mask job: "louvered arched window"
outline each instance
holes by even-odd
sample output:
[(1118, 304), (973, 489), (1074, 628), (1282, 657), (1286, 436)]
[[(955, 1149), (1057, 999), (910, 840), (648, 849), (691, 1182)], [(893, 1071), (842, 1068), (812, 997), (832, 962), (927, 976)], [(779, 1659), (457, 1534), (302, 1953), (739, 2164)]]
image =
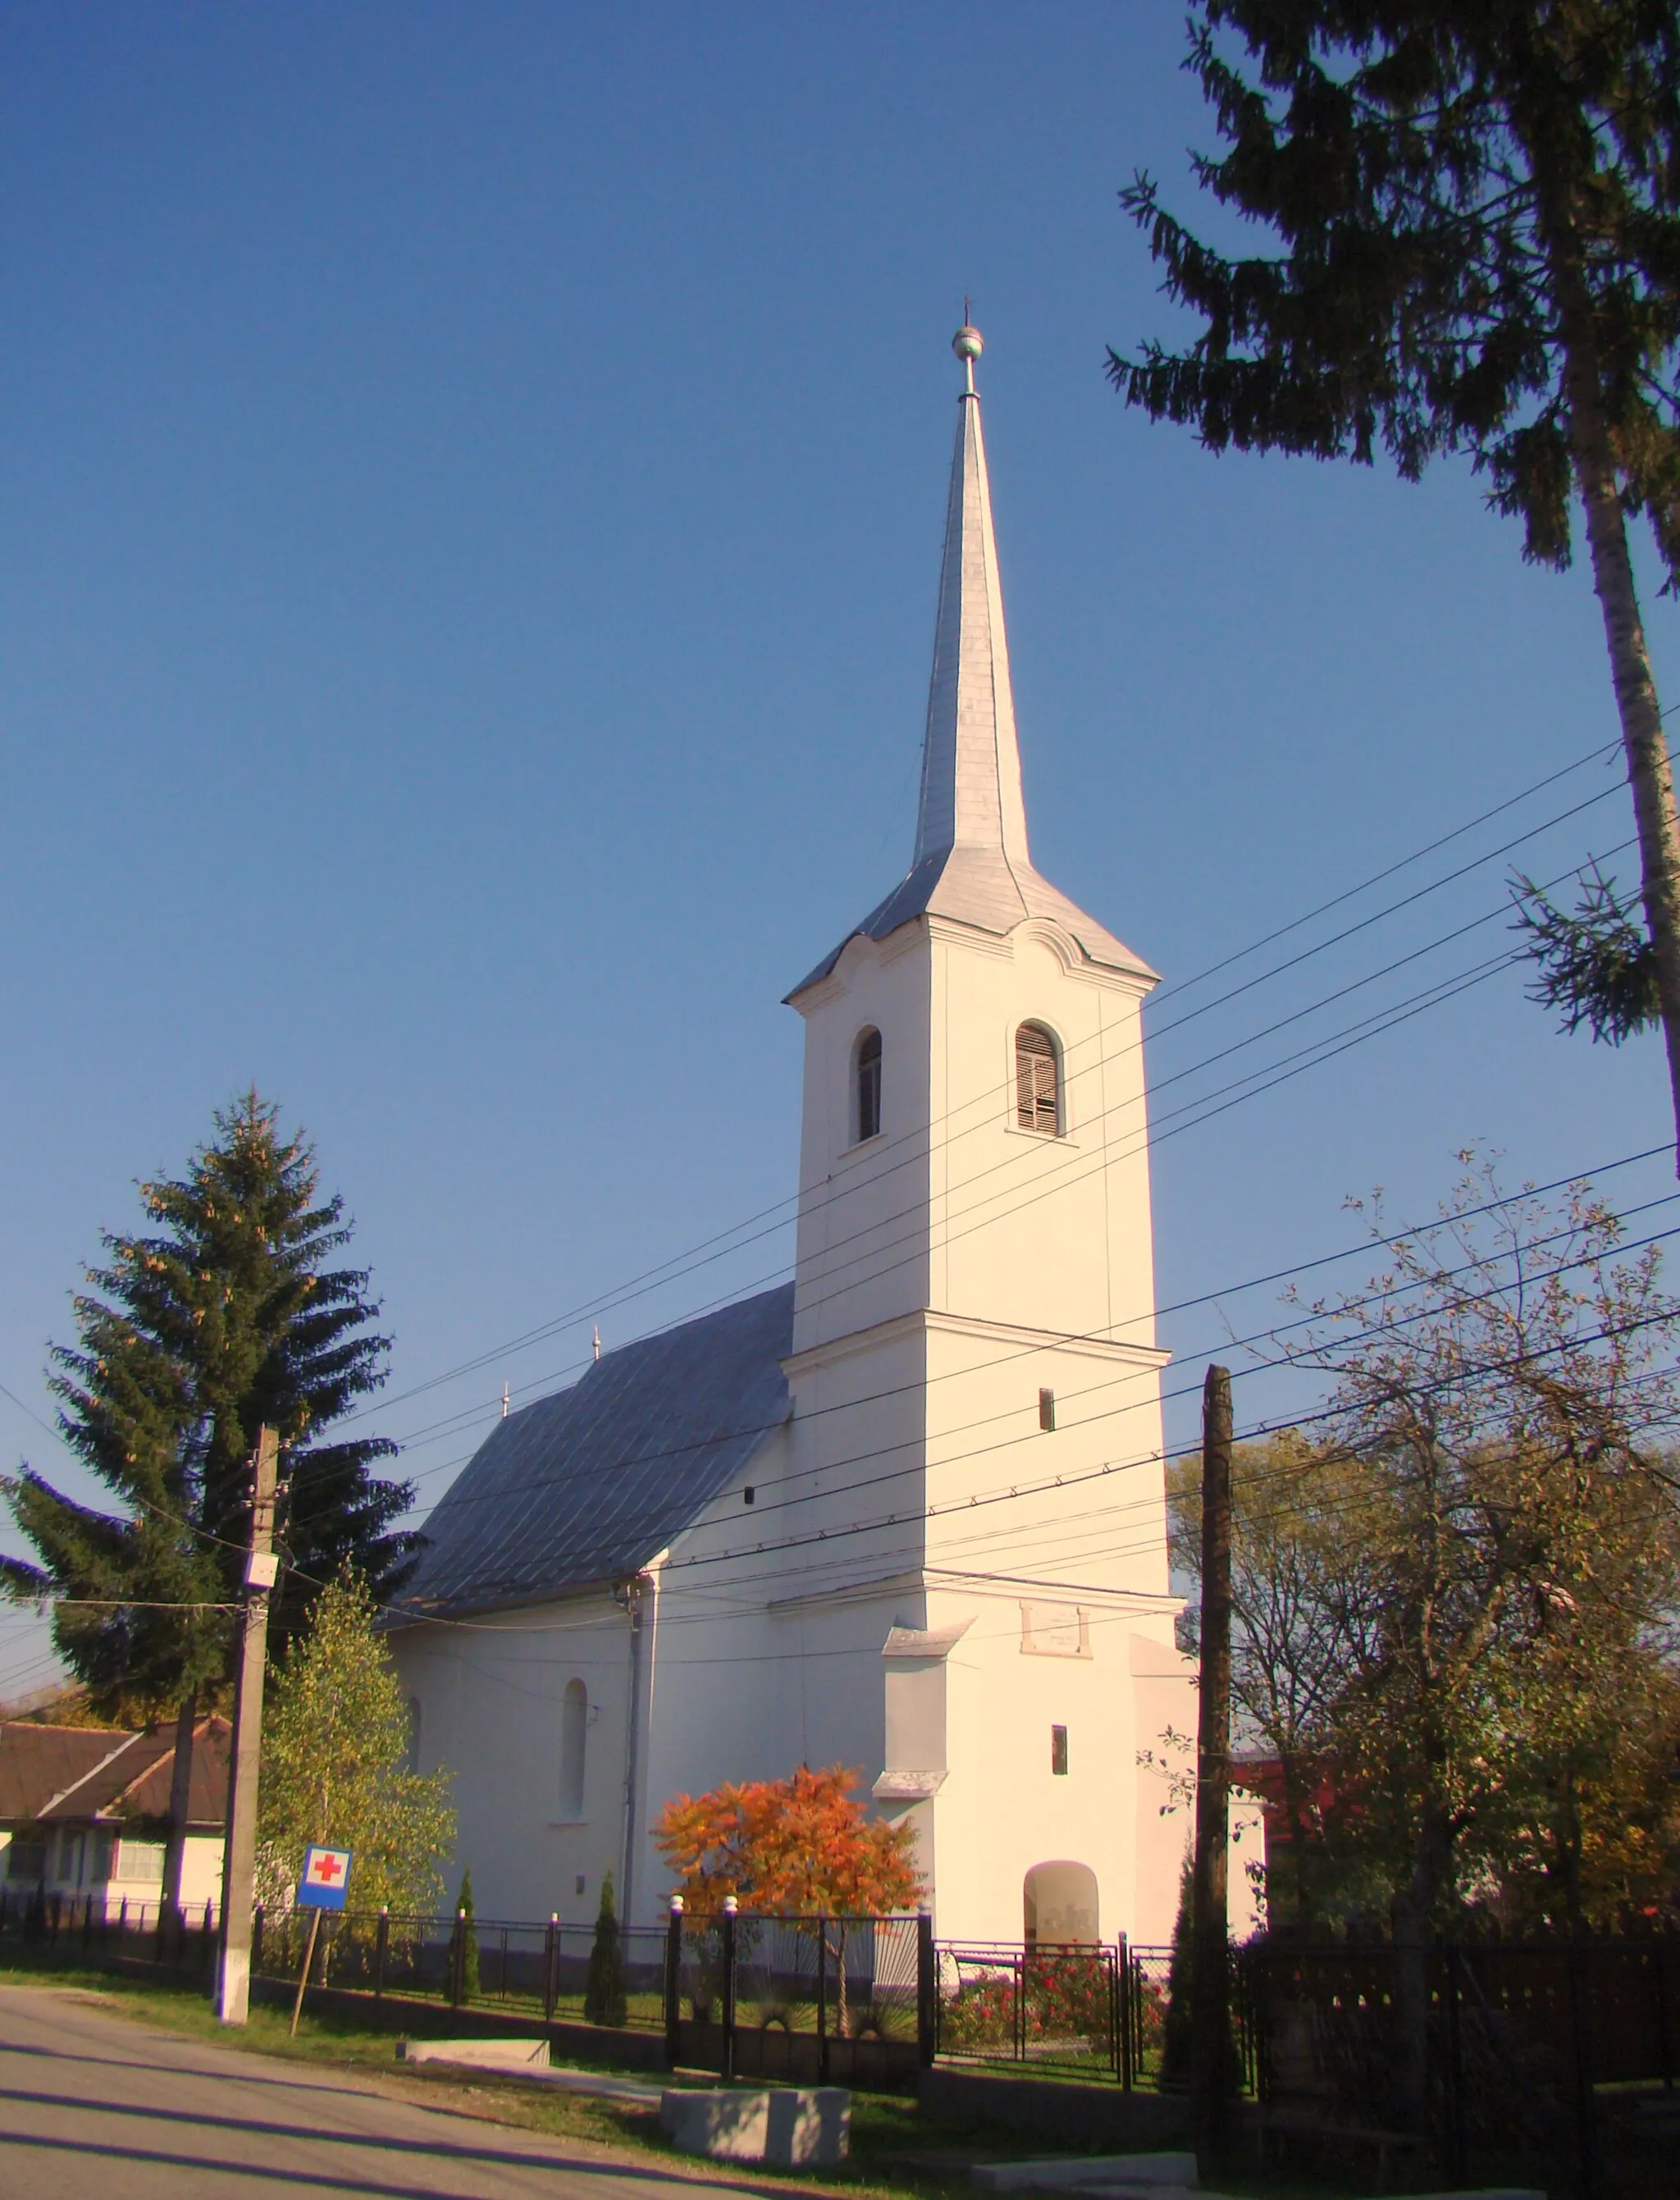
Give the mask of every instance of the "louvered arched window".
[(1049, 1032), (1036, 1023), (1023, 1023), (1016, 1033), (1016, 1120), (1021, 1128), (1051, 1135), (1057, 1135), (1062, 1126), (1059, 1058), (1055, 1041)]
[(858, 1143), (879, 1134), (881, 1124), (882, 1044), (880, 1031), (870, 1027), (861, 1034), (857, 1045), (854, 1073), (856, 1138)]

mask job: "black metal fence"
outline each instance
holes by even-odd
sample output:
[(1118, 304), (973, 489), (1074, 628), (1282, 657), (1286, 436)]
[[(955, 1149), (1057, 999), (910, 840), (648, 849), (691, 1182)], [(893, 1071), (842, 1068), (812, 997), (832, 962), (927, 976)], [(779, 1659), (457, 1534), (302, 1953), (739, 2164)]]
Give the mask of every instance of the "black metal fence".
[(667, 1930), (665, 1971), (667, 2059), (674, 2065), (717, 2071), (723, 2075), (846, 2085), (865, 2090), (913, 2092), (918, 2070), (933, 2057), (934, 1945), (927, 1916), (763, 1916), (731, 1912), (690, 1916), (673, 1909)]
[(0, 1941), (10, 1937), (32, 1946), (51, 1948), (67, 1956), (79, 1951), (155, 1959), (166, 1953), (181, 1968), (209, 1969), (214, 1966), (220, 1934), (220, 1907), (211, 1900), (168, 1916), (160, 1901), (124, 1899), (114, 1905), (102, 1894), (0, 1886)]
[[(594, 1929), (592, 1926), (497, 1920), (346, 1910), (323, 1913), (312, 1982), (368, 1992), (378, 2001), (387, 1993), (441, 1998), (454, 2008), (480, 2006), (540, 2016), (544, 2022), (589, 2021), (585, 2002)], [(664, 2024), (665, 1933), (659, 1928), (619, 1928), (620, 1975), (624, 2006), (610, 2013), (612, 2022), (657, 2032)], [(309, 1913), (295, 1910), (270, 1916), (259, 1910), (253, 1921), (253, 1974), (278, 1979), (297, 1979), (309, 1933)]]
[(1111, 2074), (1126, 2083), (1133, 2074), (1133, 2058), (1128, 2055), (1126, 1950), (1090, 1945), (1015, 1946), (1005, 1943), (940, 1944), (937, 1952), (936, 2049), (947, 2058), (986, 2062), (1005, 2062)]
[[(1680, 2078), (1680, 1941), (1658, 1937), (1456, 1944), (1435, 1947), (1425, 1960), (1423, 2048), (1427, 2130), (1418, 2134), (1455, 2183), (1489, 2166), (1505, 2172), (1525, 2167), (1536, 2181), (1554, 2185), (1561, 2175), (1582, 2197), (1613, 2190), (1603, 2164), (1637, 2124), (1672, 2100)], [(1308, 1947), (1279, 1945), (1244, 1950), (1238, 1961), (1267, 2127), (1282, 2134), (1357, 2139), (1391, 2126), (1419, 2042), (1402, 2038), (1401, 1956), (1391, 1945)]]

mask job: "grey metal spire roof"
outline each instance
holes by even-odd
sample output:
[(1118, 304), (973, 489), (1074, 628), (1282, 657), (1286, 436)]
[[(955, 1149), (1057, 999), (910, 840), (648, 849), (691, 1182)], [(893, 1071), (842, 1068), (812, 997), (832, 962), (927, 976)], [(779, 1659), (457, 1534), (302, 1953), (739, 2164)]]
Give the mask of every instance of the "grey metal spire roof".
[[(855, 929), (877, 940), (916, 916), (933, 913), (1000, 934), (1034, 916), (1055, 922), (1070, 933), (1091, 962), (1153, 978), (1146, 964), (1037, 873), (1030, 859), (990, 491), (973, 361), (982, 348), (978, 332), (965, 325), (952, 343), (965, 368), (948, 505), (914, 857), (909, 875)], [(789, 999), (830, 972), (846, 943), (843, 940), (794, 990)]]
[(533, 1601), (562, 1589), (632, 1576), (699, 1517), (789, 1413), (789, 1395), (780, 1362), (792, 1349), (793, 1288), (790, 1283), (602, 1356), (572, 1388), (533, 1403), (501, 1419), (428, 1519), (429, 1548), (400, 1607), (417, 1619), (452, 1611)]

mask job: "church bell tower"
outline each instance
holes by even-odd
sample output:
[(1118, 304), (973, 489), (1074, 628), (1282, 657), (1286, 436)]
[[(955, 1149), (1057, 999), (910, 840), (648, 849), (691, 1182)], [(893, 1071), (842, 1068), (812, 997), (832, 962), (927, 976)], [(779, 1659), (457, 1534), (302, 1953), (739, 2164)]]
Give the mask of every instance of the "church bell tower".
[[(877, 1805), (914, 1823), (941, 1931), (1018, 1939), (1041, 1908), (1046, 1930), (1077, 1939), (1168, 1929), (1177, 1861), (1144, 1820), (1135, 1756), (1156, 1740), (1148, 1685), (1169, 1682), (1180, 1722), (1183, 1667), (1174, 1648), (1166, 1542), (1141, 1011), (1156, 976), (1141, 959), (1039, 875), (1030, 851), (975, 365), (983, 342), (966, 324), (952, 344), (962, 367), (913, 858), (906, 876), (788, 996), (806, 1033), (787, 1493), (814, 1527), (787, 1593), (813, 1612), (876, 1605), (887, 1618)], [(840, 1734), (836, 1749), (855, 1763), (865, 1740)]]

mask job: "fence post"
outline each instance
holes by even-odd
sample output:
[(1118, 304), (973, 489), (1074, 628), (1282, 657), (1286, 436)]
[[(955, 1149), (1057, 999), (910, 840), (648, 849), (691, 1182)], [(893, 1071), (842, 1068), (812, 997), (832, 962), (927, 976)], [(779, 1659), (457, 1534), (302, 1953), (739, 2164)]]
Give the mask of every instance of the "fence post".
[(1024, 1950), (1015, 1963), (1016, 1982), (1013, 2033), (1014, 2060), (1024, 2062), (1026, 2057), (1027, 2014), (1026, 2010), (1027, 1951)]
[(545, 2022), (552, 2022), (558, 2000), (558, 1952), (559, 1923), (557, 1913), (550, 1913), (546, 1930), (544, 1947), (542, 2000)]
[(664, 1986), (665, 2058), (667, 2068), (676, 2068), (680, 2058), (681, 2041), (681, 1976), (684, 1904), (682, 1896), (673, 1893), (670, 1902), (665, 1950)]
[(1443, 1946), (1448, 2027), (1448, 2173), (1454, 2185), (1462, 2185), (1466, 2180), (1466, 2133), (1461, 2009), (1458, 1975), (1459, 1951), (1449, 1941)]
[(376, 1930), (374, 1963), (373, 1998), (376, 2008), (381, 2004), (384, 1987), (389, 1945), (389, 1905), (381, 1905)]
[(828, 1949), (827, 1945), (827, 1916), (819, 1916), (817, 1923), (817, 2081), (820, 2086), (829, 2083), (830, 2061), (826, 2008)]
[(1578, 2200), (1597, 2200), (1596, 2139), (1594, 2097), (1590, 2074), (1589, 2038), (1579, 1941), (1572, 1937), (1566, 1951), (1567, 1985), (1572, 2030), (1576, 2101)]
[(262, 1940), (265, 1912), (263, 1905), (260, 1903), (254, 1905), (252, 1917), (252, 1933), (250, 1962), (252, 1976), (255, 1976), (260, 1970), (262, 1957)]
[(736, 1982), (735, 1979), (737, 1897), (731, 1895), (725, 1897), (722, 1929), (723, 1950), (723, 2022), (722, 2076), (726, 2082), (733, 2080), (735, 2075)]
[(50, 1945), (56, 1948), (57, 1942), (61, 1922), (63, 1899), (61, 1892), (55, 1891), (52, 1899), (52, 1913)]
[(464, 1985), (463, 1976), (465, 1940), (465, 1912), (463, 1907), (458, 1910), (452, 1935), (449, 1958), (449, 1991), (451, 2009), (459, 2010), (463, 1995)]
[(937, 2050), (938, 2001), (936, 1962), (931, 1910), (924, 1906), (919, 1911), (917, 1918), (918, 2045), (920, 2066), (927, 2068), (934, 2064)]
[(1659, 2045), (1663, 2086), (1665, 2091), (1673, 2092), (1675, 2082), (1672, 2027), (1669, 1991), (1668, 1945), (1666, 1934), (1657, 1939), (1653, 1951), (1657, 2010)]

